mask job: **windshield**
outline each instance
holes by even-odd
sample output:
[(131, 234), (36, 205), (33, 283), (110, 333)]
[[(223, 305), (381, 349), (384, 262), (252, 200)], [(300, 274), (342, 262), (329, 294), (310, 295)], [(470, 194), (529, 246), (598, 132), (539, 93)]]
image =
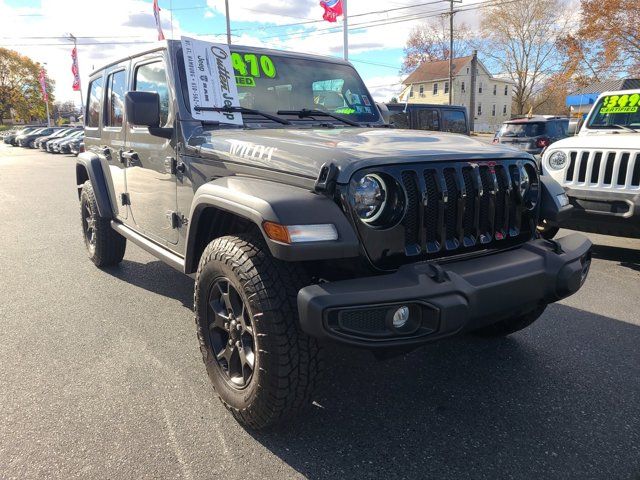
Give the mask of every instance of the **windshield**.
[(232, 52), (232, 59), (241, 106), (271, 113), (281, 110), (317, 109), (344, 116), (356, 122), (370, 122), (380, 120), (377, 111), (361, 79), (351, 66), (309, 59), (300, 59), (283, 56)]
[[(284, 56), (245, 52), (232, 52), (232, 60), (240, 101), (240, 106), (273, 114), (283, 110), (300, 110), (305, 109), (326, 111), (356, 122), (378, 122), (380, 118), (376, 107), (358, 74), (351, 66), (313, 59), (301, 59)], [(297, 121), (297, 117), (289, 116), (288, 120)], [(322, 117), (323, 122), (328, 121), (326, 117)]]
[(503, 124), (499, 132), (498, 136), (511, 137), (532, 137), (539, 136), (544, 134), (544, 124), (540, 122), (529, 122), (527, 123), (509, 123)]
[(619, 129), (626, 127), (636, 129), (640, 129), (640, 114), (639, 110), (640, 104), (640, 93), (630, 93), (632, 94), (612, 95), (602, 97), (595, 106), (587, 124), (587, 128), (592, 129)]

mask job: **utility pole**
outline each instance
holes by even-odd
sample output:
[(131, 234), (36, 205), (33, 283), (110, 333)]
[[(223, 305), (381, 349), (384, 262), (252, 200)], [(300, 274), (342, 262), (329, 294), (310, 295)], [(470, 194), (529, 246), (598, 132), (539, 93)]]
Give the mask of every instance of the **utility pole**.
[(347, 0), (343, 0), (343, 34), (344, 40), (343, 38), (344, 59), (348, 61), (348, 25), (347, 4)]
[[(82, 87), (82, 82), (80, 82), (79, 86), (79, 90), (81, 102), (81, 108), (84, 115), (84, 97)], [(69, 38), (74, 44), (74, 48), (76, 51), (76, 55), (77, 53), (77, 39), (73, 34), (69, 33)], [(78, 63), (78, 74), (79, 72), (79, 61)]]
[(230, 45), (232, 43), (231, 40), (230, 16), (229, 11), (229, 0), (225, 0), (226, 20), (227, 39), (227, 43)]
[(454, 3), (454, 0), (450, 0), (450, 10), (449, 14), (450, 26), (450, 39), (449, 62), (449, 105), (452, 105), (453, 91), (453, 58), (454, 54), (453, 49), (453, 33), (454, 15), (454, 11), (453, 7)]
[(450, 8), (448, 13), (449, 19), (450, 29), (449, 70), (449, 95), (448, 99), (449, 105), (453, 105), (453, 75), (454, 41), (454, 14), (456, 13), (454, 9), (454, 3), (462, 3), (462, 0), (448, 0)]
[(477, 68), (477, 50), (474, 49), (471, 62), (471, 70), (470, 101), (469, 122), (470, 131), (474, 131), (474, 121), (476, 112), (475, 108), (476, 98), (476, 90)]

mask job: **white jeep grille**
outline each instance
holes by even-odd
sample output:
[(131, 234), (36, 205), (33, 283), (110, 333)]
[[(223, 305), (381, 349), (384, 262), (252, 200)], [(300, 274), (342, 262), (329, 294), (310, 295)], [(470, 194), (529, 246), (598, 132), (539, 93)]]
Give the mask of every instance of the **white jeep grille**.
[(613, 150), (572, 150), (568, 152), (569, 164), (565, 171), (565, 176), (563, 184), (568, 186), (577, 185), (600, 187), (608, 187), (632, 190), (640, 190), (640, 153), (636, 151)]

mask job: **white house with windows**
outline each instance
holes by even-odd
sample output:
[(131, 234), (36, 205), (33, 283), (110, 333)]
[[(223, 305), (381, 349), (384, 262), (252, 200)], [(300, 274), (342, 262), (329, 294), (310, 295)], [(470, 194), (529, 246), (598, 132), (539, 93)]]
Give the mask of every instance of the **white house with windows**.
[[(453, 79), (452, 104), (465, 106), (470, 116), (472, 73), (472, 65), (476, 65), (474, 121), (473, 130), (480, 132), (495, 132), (505, 120), (510, 120), (513, 91), (511, 81), (493, 76), (479, 60), (472, 55), (453, 59)], [(403, 82), (403, 89), (399, 97), (400, 102), (435, 104), (449, 104), (449, 61), (445, 61), (427, 62), (420, 64)]]

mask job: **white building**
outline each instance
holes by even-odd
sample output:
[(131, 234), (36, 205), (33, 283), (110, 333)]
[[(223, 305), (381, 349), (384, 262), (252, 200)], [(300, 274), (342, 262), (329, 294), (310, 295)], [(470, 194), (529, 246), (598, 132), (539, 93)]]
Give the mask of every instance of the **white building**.
[[(495, 132), (505, 120), (510, 120), (513, 91), (511, 81), (495, 77), (487, 70), (485, 66), (472, 55), (453, 59), (453, 79), (452, 104), (465, 106), (471, 120), (472, 86), (472, 65), (476, 63), (475, 93), (473, 119), (473, 130), (479, 132)], [(403, 89), (399, 97), (400, 102), (435, 104), (449, 104), (449, 61), (426, 62), (418, 66), (403, 82)]]

